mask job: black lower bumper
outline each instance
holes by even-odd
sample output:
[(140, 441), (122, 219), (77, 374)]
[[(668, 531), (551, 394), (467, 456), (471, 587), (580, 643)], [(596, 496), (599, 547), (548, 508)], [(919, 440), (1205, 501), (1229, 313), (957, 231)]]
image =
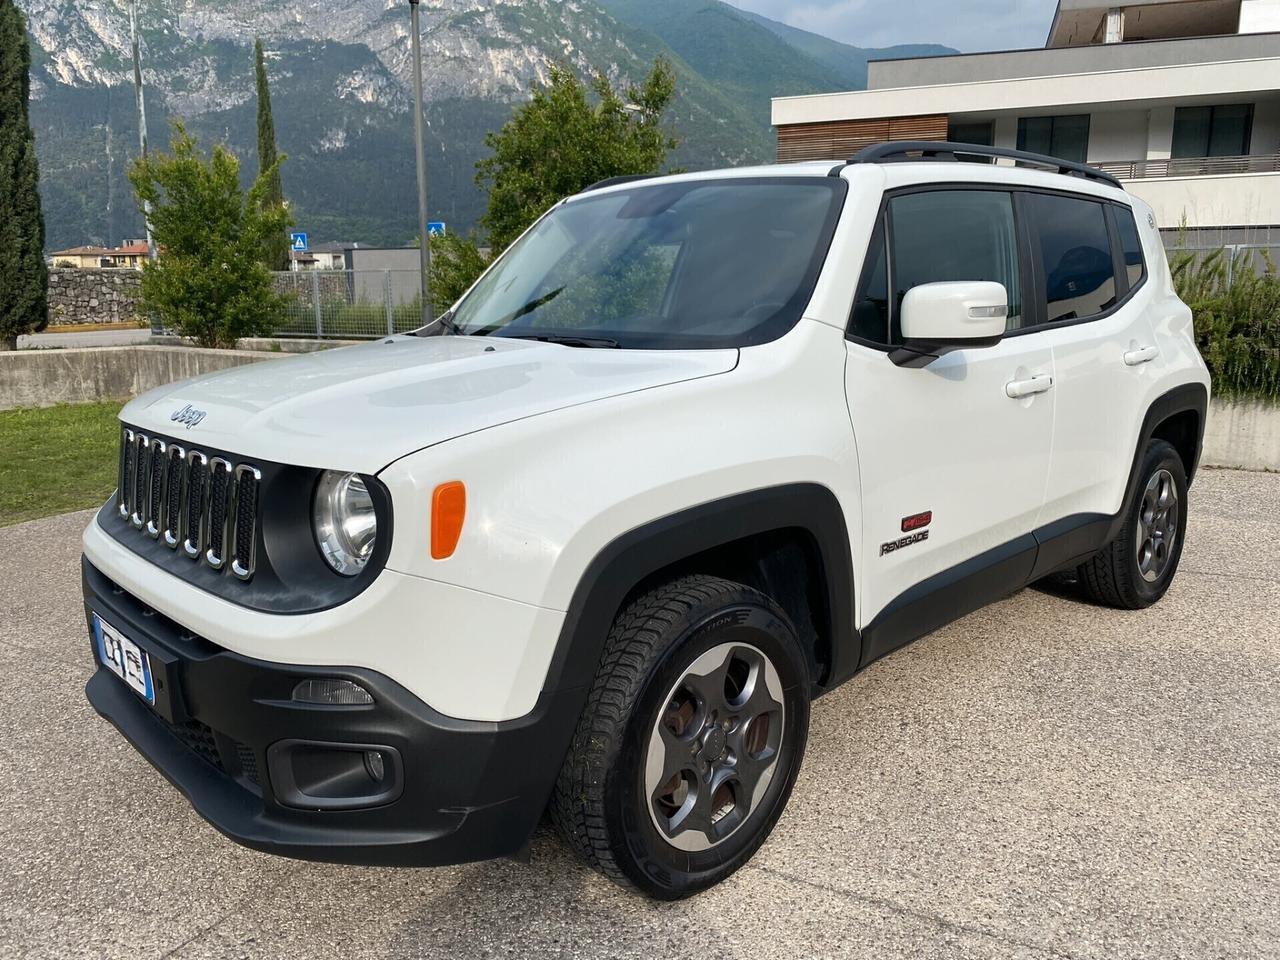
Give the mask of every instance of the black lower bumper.
[[(94, 613), (148, 653), (155, 680), (155, 708), (101, 664), (85, 689), (89, 702), (188, 798), (197, 812), (228, 837), (254, 849), (297, 858), (349, 864), (424, 866), (473, 861), (517, 853), (527, 843), (546, 805), (581, 707), (581, 690), (544, 696), (529, 717), (502, 723), (460, 721), (442, 716), (388, 677), (365, 669), (282, 665), (242, 657), (194, 636), (120, 589), (86, 560), (82, 563), (85, 605), (91, 635)], [(374, 806), (322, 810), (288, 786), (280, 752), (299, 744), (315, 753), (348, 745), (373, 745), (386, 751), (395, 794)], [(290, 698), (295, 685), (310, 678), (339, 678), (357, 683), (372, 695), (372, 705), (334, 706), (299, 703)]]

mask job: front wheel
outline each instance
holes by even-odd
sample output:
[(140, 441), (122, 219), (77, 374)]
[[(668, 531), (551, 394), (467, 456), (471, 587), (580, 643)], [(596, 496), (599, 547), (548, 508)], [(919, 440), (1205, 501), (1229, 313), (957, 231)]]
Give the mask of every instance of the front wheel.
[(1117, 538), (1095, 556), (1078, 568), (1078, 579), (1086, 594), (1097, 602), (1124, 609), (1142, 609), (1159, 600), (1169, 588), (1180, 561), (1186, 529), (1188, 489), (1185, 470), (1181, 458), (1173, 446), (1163, 440), (1154, 440), (1148, 445), (1139, 468), (1139, 477), (1133, 501), (1128, 504), (1123, 526)]
[(778, 605), (751, 588), (713, 577), (693, 575), (660, 587), (631, 603), (614, 624), (599, 671), (557, 784), (551, 807), (552, 818), (578, 855), (611, 879), (660, 899), (682, 898), (719, 882), (743, 865), (765, 840), (785, 806), (802, 759), (809, 721), (807, 667), (793, 627)]

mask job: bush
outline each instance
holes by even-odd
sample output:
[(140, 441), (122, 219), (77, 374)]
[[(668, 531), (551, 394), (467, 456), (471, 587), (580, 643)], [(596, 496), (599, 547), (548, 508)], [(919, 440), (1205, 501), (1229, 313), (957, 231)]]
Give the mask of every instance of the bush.
[(1280, 280), (1274, 263), (1264, 250), (1260, 269), (1249, 250), (1240, 250), (1232, 258), (1224, 248), (1202, 256), (1192, 251), (1177, 251), (1171, 256), (1170, 265), (1178, 295), (1193, 310), (1197, 345), (1213, 377), (1214, 394), (1232, 398), (1280, 402)]
[(265, 192), (280, 163), (261, 173), (248, 192), (241, 188), (239, 162), (226, 146), (216, 146), (207, 160), (199, 154), (196, 142), (179, 123), (175, 125), (170, 155), (158, 154), (134, 164), (129, 174), (141, 207), (150, 204), (150, 221), (161, 255), (157, 261), (145, 263), (142, 282), (143, 309), (157, 315), (162, 324), (209, 347), (234, 347), (239, 338), (269, 334), (283, 318), (285, 299), (273, 291), (271, 274), (263, 263), (271, 242), (288, 228), (289, 215), (283, 207), (264, 205)]

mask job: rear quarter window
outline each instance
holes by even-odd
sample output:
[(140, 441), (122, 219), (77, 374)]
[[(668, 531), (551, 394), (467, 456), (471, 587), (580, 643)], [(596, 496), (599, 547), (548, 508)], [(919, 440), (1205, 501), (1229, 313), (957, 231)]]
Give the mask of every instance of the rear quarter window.
[(1137, 287), (1146, 275), (1145, 261), (1138, 229), (1133, 211), (1126, 207), (1115, 205), (1114, 210), (1129, 289)]

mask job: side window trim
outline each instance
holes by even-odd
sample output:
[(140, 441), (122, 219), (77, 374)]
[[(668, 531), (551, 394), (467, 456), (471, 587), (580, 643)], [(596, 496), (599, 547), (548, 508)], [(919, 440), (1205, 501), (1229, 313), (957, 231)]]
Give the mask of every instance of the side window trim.
[[(1121, 269), (1116, 282), (1127, 286), (1123, 295), (1117, 295), (1116, 302), (1108, 310), (1085, 317), (1051, 322), (1047, 321), (1047, 298), (1038, 227), (1031, 216), (1024, 196), (1031, 194), (1049, 194), (1098, 203), (1104, 206), (1113, 258), (1118, 256), (1123, 269), (1123, 252), (1111, 207), (1126, 210), (1138, 221), (1132, 208), (1118, 201), (1090, 194), (1048, 188), (963, 181), (913, 185), (886, 192), (882, 195), (871, 244), (879, 234), (885, 242), (886, 278), (888, 293), (887, 325), (891, 331), (894, 308), (893, 266), (890, 203), (894, 197), (917, 193), (967, 189), (989, 192), (1003, 191), (1012, 194), (1015, 214), (1015, 224), (1022, 261), (1020, 275), (1024, 288), (1022, 297), (1025, 322), (1021, 327), (1006, 332), (1005, 337), (1013, 337), (1103, 320), (1124, 307), (1136, 292), (1148, 282), (1150, 270), (1139, 227), (1139, 245), (1143, 263), (1143, 273), (1137, 284), (1128, 284), (1127, 270)], [(873, 261), (864, 256), (863, 267), (849, 312), (845, 335), (847, 340), (886, 353), (894, 349), (893, 345), (868, 340), (852, 332), (853, 311), (869, 280)]]

